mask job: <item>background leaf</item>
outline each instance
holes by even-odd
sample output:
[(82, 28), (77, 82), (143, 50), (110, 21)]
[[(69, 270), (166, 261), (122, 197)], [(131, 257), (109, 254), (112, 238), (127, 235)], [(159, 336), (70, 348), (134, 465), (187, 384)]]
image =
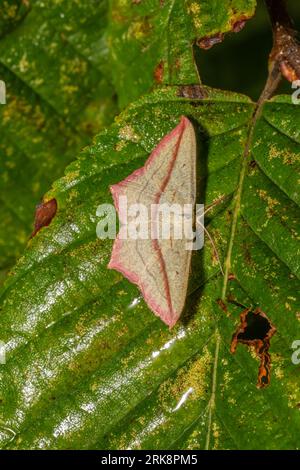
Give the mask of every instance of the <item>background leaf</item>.
[(279, 97), (265, 104), (262, 116), (256, 126), (252, 150), (257, 165), (251, 164), (247, 170), (238, 229), (235, 237), (232, 268), (236, 279), (229, 282), (229, 292), (243, 305), (259, 305), (278, 330), (271, 342), (272, 370), (272, 385), (263, 391), (256, 388), (258, 362), (245, 347), (239, 346), (235, 356), (229, 354), (230, 339), (239, 319), (240, 308), (231, 306), (226, 313), (216, 304), (223, 285), (216, 259), (209, 243), (194, 257), (189, 298), (183, 320), (171, 331), (147, 309), (137, 289), (116, 272), (107, 269), (112, 242), (96, 238), (96, 207), (111, 200), (108, 188), (141, 166), (158, 141), (176, 125), (181, 114), (193, 119), (199, 138), (199, 186), (205, 188), (206, 205), (221, 196), (228, 196), (210, 215), (207, 225), (221, 255), (226, 252), (237, 185), (254, 104), (244, 96), (207, 89), (207, 99), (180, 98), (180, 87), (168, 87), (145, 97), (122, 114), (111, 128), (98, 136), (93, 144), (68, 169), (65, 177), (57, 181), (46, 199), (57, 198), (58, 211), (51, 224), (36, 235), (8, 281), (2, 296), (2, 339), (7, 345), (7, 364), (1, 368), (2, 448), (100, 448), (191, 449), (195, 448), (248, 449), (295, 449), (300, 428), (298, 367), (291, 362), (291, 341), (300, 337), (299, 320), (299, 276), (295, 256), (299, 211), (291, 177), (297, 170), (299, 150), (299, 107), (291, 104), (290, 98)]
[[(0, 271), (3, 275), (21, 252), (33, 228), (34, 208), (53, 180), (61, 176), (65, 167), (100, 128), (111, 122), (116, 111), (107, 61), (107, 48), (104, 35), (107, 21), (107, 1), (71, 2), (63, 0), (58, 2), (33, 2), (6, 1), (1, 5), (0, 42), (0, 79), (6, 83), (7, 93), (7, 104), (0, 107), (0, 181), (1, 185), (0, 200), (1, 213), (0, 230)], [(97, 14), (99, 21), (94, 21)]]
[(147, 92), (156, 84), (186, 84), (197, 83), (198, 79), (195, 67), (191, 59), (192, 43), (196, 40), (219, 36), (235, 29), (240, 22), (250, 18), (255, 14), (256, 0), (204, 0), (200, 2), (192, 0), (183, 1), (179, 0), (168, 0), (164, 1), (150, 0), (145, 1), (117, 0), (112, 0), (111, 5), (108, 38), (112, 66), (113, 81), (118, 94), (119, 103), (122, 108)]

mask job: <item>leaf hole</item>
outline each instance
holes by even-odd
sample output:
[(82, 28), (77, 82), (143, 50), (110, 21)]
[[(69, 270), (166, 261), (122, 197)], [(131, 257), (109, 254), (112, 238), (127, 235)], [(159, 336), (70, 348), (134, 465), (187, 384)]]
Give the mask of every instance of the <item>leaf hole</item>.
[(240, 323), (233, 335), (230, 349), (231, 353), (235, 353), (237, 348), (238, 343), (245, 344), (254, 347), (257, 356), (260, 360), (260, 364), (258, 374), (258, 378), (257, 387), (260, 388), (266, 387), (270, 382), (270, 374), (271, 358), (269, 352), (271, 337), (276, 333), (276, 329), (263, 311), (258, 308), (253, 311), (249, 308), (247, 308), (240, 314)]

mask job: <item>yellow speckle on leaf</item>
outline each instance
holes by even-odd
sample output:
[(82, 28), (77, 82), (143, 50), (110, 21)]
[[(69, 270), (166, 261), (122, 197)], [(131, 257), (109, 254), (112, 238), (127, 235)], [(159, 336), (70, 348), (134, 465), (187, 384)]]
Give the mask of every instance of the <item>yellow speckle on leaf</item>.
[(44, 82), (44, 79), (39, 77), (37, 78), (33, 81), (33, 85), (39, 87), (37, 86), (41, 86)]
[(259, 197), (267, 203), (266, 211), (267, 213), (268, 218), (272, 217), (274, 213), (274, 208), (279, 205), (279, 201), (270, 197), (265, 190), (259, 189), (261, 190), (258, 190)]
[(219, 444), (219, 442), (220, 432), (219, 427), (216, 422), (213, 422), (212, 425), (212, 432), (214, 439), (214, 449), (218, 448)]
[(188, 12), (192, 15), (192, 18), (195, 28), (200, 29), (202, 26), (201, 18), (200, 13), (200, 4), (196, 2), (192, 2), (189, 6), (188, 8)]
[(119, 137), (122, 139), (128, 140), (130, 141), (137, 142), (141, 139), (140, 138), (135, 132), (133, 128), (129, 125), (125, 125), (124, 127), (119, 130)]
[(21, 73), (24, 73), (28, 71), (29, 67), (29, 63), (27, 59), (27, 54), (25, 53), (22, 57), (19, 63), (18, 67)]
[(175, 380), (166, 381), (160, 388), (160, 392), (162, 403), (169, 401), (170, 397), (174, 398), (178, 402), (187, 391), (188, 390), (192, 390), (189, 396), (189, 399), (194, 400), (204, 398), (208, 388), (211, 375), (212, 358), (211, 354), (207, 348), (204, 348), (203, 353), (199, 358), (180, 370)]
[(299, 155), (299, 154), (294, 153), (289, 150), (286, 149), (282, 150), (278, 149), (275, 145), (270, 146), (269, 155), (269, 160), (280, 158), (283, 162), (286, 165), (290, 165), (295, 163), (300, 160)]
[(229, 385), (233, 378), (231, 377), (229, 372), (227, 371), (225, 371), (223, 375), (223, 386), (224, 390), (228, 389)]
[(252, 358), (255, 359), (258, 363), (259, 361), (259, 357), (258, 359), (257, 353), (254, 346), (250, 345), (252, 346), (249, 346), (249, 351)]
[(127, 144), (126, 141), (122, 140), (118, 142), (115, 147), (116, 151), (120, 151), (125, 147), (126, 147)]
[(75, 93), (78, 92), (79, 88), (77, 85), (64, 85), (62, 88), (65, 93), (70, 95)]
[(285, 376), (284, 375), (283, 371), (280, 367), (276, 367), (274, 371), (274, 374), (276, 378), (281, 379)]
[(147, 18), (143, 18), (145, 19), (142, 21), (136, 21), (131, 23), (129, 28), (128, 31), (128, 36), (133, 38), (137, 40), (143, 39), (147, 34), (149, 34), (152, 28)]
[(189, 9), (191, 13), (195, 14), (199, 14), (200, 10), (200, 6), (199, 3), (194, 2), (190, 4)]
[(99, 384), (95, 383), (91, 385), (90, 388), (93, 392), (97, 391), (98, 389), (98, 385)]
[(45, 116), (42, 111), (39, 105), (34, 108), (33, 117), (34, 121), (35, 121), (38, 128), (41, 128), (45, 123)]
[(228, 403), (235, 405), (236, 403), (236, 399), (232, 397), (229, 397), (228, 399)]
[(3, 5), (3, 9), (4, 11), (2, 13), (4, 18), (10, 19), (14, 19), (17, 15), (17, 9), (18, 9), (17, 5), (9, 5), (9, 3), (5, 0)]

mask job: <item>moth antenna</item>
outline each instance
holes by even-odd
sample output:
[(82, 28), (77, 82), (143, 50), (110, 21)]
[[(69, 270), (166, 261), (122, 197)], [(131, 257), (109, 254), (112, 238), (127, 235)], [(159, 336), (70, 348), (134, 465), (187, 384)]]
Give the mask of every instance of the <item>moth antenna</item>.
[(224, 201), (226, 197), (227, 196), (222, 196), (215, 201), (210, 204), (205, 210), (203, 214), (203, 216), (206, 214), (217, 205)]
[(224, 272), (216, 246), (213, 240), (205, 226), (197, 219), (198, 224), (201, 226), (208, 237), (210, 241), (216, 256), (217, 260), (218, 263), (222, 274), (224, 277)]

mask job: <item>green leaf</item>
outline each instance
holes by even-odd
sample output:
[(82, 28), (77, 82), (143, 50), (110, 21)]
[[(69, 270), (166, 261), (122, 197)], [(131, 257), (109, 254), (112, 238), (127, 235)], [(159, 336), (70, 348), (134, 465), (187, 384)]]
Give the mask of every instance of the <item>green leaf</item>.
[(189, 84), (198, 82), (195, 66), (191, 60), (192, 45), (197, 39), (199, 43), (216, 37), (221, 41), (224, 33), (232, 31), (243, 21), (252, 17), (255, 11), (256, 0), (200, 0), (165, 0), (160, 2), (156, 0), (141, 1), (123, 0), (113, 0), (111, 4), (108, 37), (109, 48), (111, 52), (112, 71), (114, 84), (118, 94), (119, 103), (122, 108), (147, 92), (156, 84)]
[[(29, 2), (6, 1), (1, 5), (0, 44), (0, 79), (5, 82), (7, 90), (6, 105), (0, 105), (0, 182), (1, 186), (0, 199), (1, 214), (0, 229), (0, 272), (6, 271), (19, 255), (32, 231), (35, 206), (53, 181), (62, 175), (66, 164), (70, 162), (83, 146), (88, 144), (92, 136), (111, 121), (116, 111), (107, 65), (107, 49), (104, 37), (106, 18), (107, 2), (71, 2), (65, 1), (56, 2), (54, 9), (53, 3), (37, 1), (30, 9)], [(101, 16), (97, 27), (90, 28), (91, 19), (97, 14)], [(84, 12), (84, 20), (80, 19)], [(92, 51), (97, 48), (97, 54)]]
[(30, 7), (28, 2), (27, 4), (22, 0), (5, 0), (0, 7), (0, 37), (6, 34), (18, 24), (26, 15), (29, 11)]
[(199, 186), (205, 188), (205, 204), (223, 196), (227, 197), (211, 213), (206, 224), (222, 258), (227, 251), (228, 240), (232, 238), (231, 223), (237, 200), (237, 189), (241, 181), (241, 169), (245, 168), (244, 153), (255, 105), (244, 96), (208, 89), (206, 99), (181, 98), (180, 87), (167, 87), (146, 96), (120, 116), (115, 124), (96, 138), (93, 145), (68, 167), (65, 177), (57, 181), (46, 199), (56, 198), (59, 210), (50, 225), (37, 234), (7, 281), (2, 297), (1, 340), (6, 343), (7, 361), (1, 368), (1, 448), (100, 449), (118, 448), (171, 449), (219, 448), (224, 449), (297, 449), (300, 427), (298, 370), (291, 360), (293, 340), (300, 338), (299, 317), (299, 276), (295, 253), (297, 237), (295, 218), (300, 213), (291, 179), (297, 170), (300, 140), (298, 127), (300, 108), (291, 104), (289, 98), (280, 97), (265, 104), (262, 115), (256, 124), (251, 151), (257, 165), (246, 163), (246, 174), (236, 232), (233, 238), (232, 269), (236, 279), (230, 281), (226, 291), (243, 305), (259, 305), (278, 330), (271, 342), (272, 373), (271, 384), (267, 389), (256, 389), (258, 362), (242, 344), (234, 356), (229, 353), (231, 337), (239, 321), (241, 308), (229, 305), (226, 313), (216, 304), (224, 284), (212, 248), (206, 241), (205, 248), (194, 256), (190, 291), (183, 320), (171, 331), (148, 310), (138, 290), (118, 273), (107, 268), (113, 241), (96, 239), (96, 210), (99, 204), (111, 202), (109, 185), (119, 181), (141, 166), (160, 139), (176, 125), (181, 115), (186, 115), (194, 121), (199, 139)]

